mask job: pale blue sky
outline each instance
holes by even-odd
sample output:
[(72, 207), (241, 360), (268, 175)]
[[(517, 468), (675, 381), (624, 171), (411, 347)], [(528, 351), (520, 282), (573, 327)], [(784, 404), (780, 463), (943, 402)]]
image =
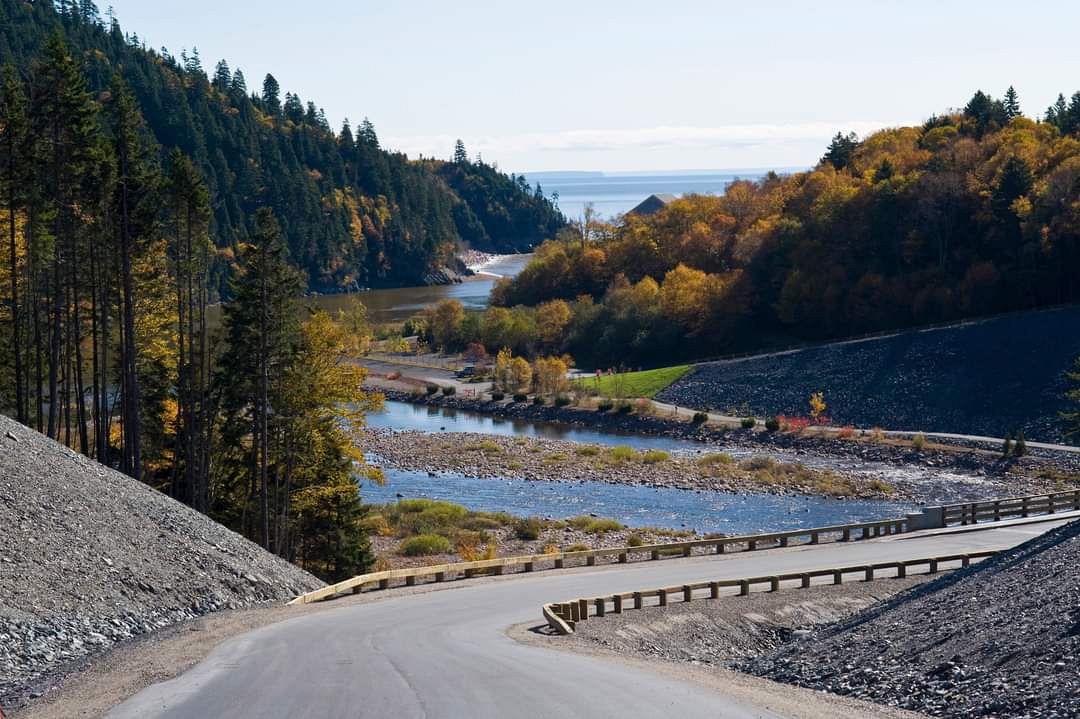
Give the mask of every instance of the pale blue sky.
[(366, 115), (374, 122), (384, 145), (415, 154), (449, 156), (456, 137), (507, 171), (575, 169), (634, 170), (772, 167), (813, 164), (835, 130), (859, 130), (920, 121), (934, 112), (963, 104), (977, 87), (999, 95), (1013, 83), (1027, 115), (1041, 114), (1058, 93), (1080, 91), (1080, 3), (923, 0), (804, 1), (744, 0), (740, 2), (604, 0), (524, 2), (397, 0), (260, 0), (110, 0), (123, 26), (154, 47), (166, 46), (175, 55), (196, 45), (209, 72), (220, 57), (243, 70), (252, 89), (271, 71), (283, 87), (325, 108), (335, 128), (346, 115), (355, 123)]

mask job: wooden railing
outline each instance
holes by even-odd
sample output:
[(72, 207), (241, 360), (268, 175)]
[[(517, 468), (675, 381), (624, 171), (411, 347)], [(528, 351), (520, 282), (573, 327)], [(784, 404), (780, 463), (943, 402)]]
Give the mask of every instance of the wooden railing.
[[(768, 591), (778, 591), (784, 583), (797, 582), (799, 587), (808, 588), (815, 578), (827, 578), (835, 585), (843, 584), (845, 574), (860, 574), (865, 582), (885, 578), (880, 572), (891, 572), (890, 577), (906, 578), (909, 569), (925, 566), (930, 575), (949, 568), (967, 568), (972, 561), (995, 555), (998, 551), (982, 551), (971, 553), (823, 569), (783, 574), (699, 582), (668, 587), (577, 599), (543, 605), (542, 612), (550, 627), (560, 634), (572, 634), (577, 623), (593, 617), (603, 617), (610, 613), (619, 614), (631, 609), (641, 609), (647, 606), (667, 606), (672, 599), (687, 603), (696, 599), (718, 599), (722, 589), (736, 589), (727, 595), (748, 596), (756, 585), (768, 585)], [(957, 566), (945, 567), (946, 563)]]
[(1007, 498), (948, 505), (941, 508), (943, 513), (943, 526), (976, 524), (982, 521), (999, 521), (1003, 519), (1045, 514), (1052, 514), (1058, 512), (1080, 510), (1080, 489), (1039, 495)]
[(367, 589), (386, 589), (394, 585), (413, 586), (422, 580), (440, 582), (461, 578), (470, 578), (482, 573), (500, 575), (510, 571), (530, 572), (543, 569), (562, 569), (571, 566), (594, 566), (601, 560), (625, 563), (636, 560), (659, 560), (675, 556), (688, 557), (694, 554), (721, 554), (731, 551), (752, 551), (789, 546), (794, 543), (817, 544), (826, 540), (849, 541), (902, 533), (910, 530), (909, 518), (895, 518), (883, 520), (752, 535), (728, 536), (674, 543), (597, 549), (513, 557), (382, 571), (361, 575), (302, 595), (293, 600), (291, 604), (308, 603), (328, 599), (348, 593), (359, 593)]

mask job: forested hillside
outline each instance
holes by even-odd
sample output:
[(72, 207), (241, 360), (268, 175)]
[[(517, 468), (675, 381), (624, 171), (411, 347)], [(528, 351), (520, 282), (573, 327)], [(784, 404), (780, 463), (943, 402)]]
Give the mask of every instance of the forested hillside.
[(51, 33), (59, 28), (86, 75), (89, 90), (97, 97), (105, 93), (117, 72), (130, 88), (163, 157), (174, 148), (191, 158), (206, 180), (213, 202), (212, 235), (220, 253), (212, 262), (212, 294), (222, 293), (237, 247), (252, 233), (250, 218), (259, 206), (271, 206), (283, 229), (292, 263), (306, 273), (310, 287), (324, 292), (366, 286), (420, 284), (433, 267), (453, 263), (453, 255), (462, 239), (482, 250), (508, 252), (525, 250), (554, 235), (564, 220), (543, 194), (481, 162), (425, 163), (381, 148), (374, 128), (368, 121), (333, 132), (321, 110), (292, 92), (284, 92), (271, 75), (251, 83), (224, 61), (206, 70), (196, 50), (176, 57), (167, 50), (146, 49), (137, 34), (127, 35), (115, 18), (102, 18), (93, 2), (86, 0), (0, 0), (0, 63), (13, 63), (22, 77), (29, 75)]
[(612, 225), (600, 225), (544, 244), (518, 278), (497, 288), (494, 300), (503, 306), (534, 305), (564, 318), (550, 350), (570, 353), (584, 366), (671, 364), (673, 360), (847, 335), (1077, 301), (1080, 293), (1080, 93), (1059, 99), (1038, 121), (1022, 116), (1012, 87), (1001, 101), (979, 91), (963, 110), (930, 118), (923, 126), (886, 129), (863, 139), (838, 134), (820, 163), (810, 172), (733, 183), (724, 196), (688, 196), (649, 216), (628, 215)]

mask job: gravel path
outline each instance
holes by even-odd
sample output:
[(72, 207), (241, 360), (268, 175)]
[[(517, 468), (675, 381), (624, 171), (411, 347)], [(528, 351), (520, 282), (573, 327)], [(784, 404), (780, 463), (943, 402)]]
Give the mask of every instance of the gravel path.
[(198, 513), (144, 485), (82, 456), (0, 415), (0, 706), (9, 709), (55, 685), (65, 668), (125, 640), (208, 613), (287, 599), (322, 585), (319, 580)]
[(722, 412), (740, 408), (760, 416), (775, 414), (806, 416), (809, 397), (813, 392), (823, 392), (833, 424), (905, 430), (952, 432), (1000, 437), (1022, 428), (1028, 438), (1060, 443), (1063, 432), (1058, 413), (1065, 408), (1066, 372), (1080, 353), (1080, 306), (1008, 316), (941, 329), (909, 331), (878, 339), (837, 343), (785, 353), (704, 364), (657, 395), (659, 401)]
[(747, 662), (743, 667), (752, 673), (793, 684), (871, 700), (944, 717), (1080, 718), (1080, 524), (1079, 520), (1059, 528), (971, 568), (951, 573), (761, 658)]

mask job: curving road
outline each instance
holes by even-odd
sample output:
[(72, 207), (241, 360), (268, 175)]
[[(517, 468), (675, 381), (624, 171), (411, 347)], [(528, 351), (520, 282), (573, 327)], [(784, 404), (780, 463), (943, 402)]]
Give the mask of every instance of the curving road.
[(532, 574), (476, 583), (461, 582), (446, 590), (407, 595), (310, 614), (265, 627), (222, 643), (201, 663), (175, 679), (152, 686), (110, 711), (108, 719), (201, 719), (220, 716), (235, 719), (439, 718), (654, 717), (776, 717), (770, 709), (742, 704), (720, 692), (607, 660), (521, 644), (506, 636), (507, 627), (529, 621), (540, 624), (540, 605), (547, 601), (692, 582), (1011, 547), (1064, 522), (1066, 514), (1052, 522), (1014, 522), (976, 531), (944, 531), (888, 537), (877, 540)]

